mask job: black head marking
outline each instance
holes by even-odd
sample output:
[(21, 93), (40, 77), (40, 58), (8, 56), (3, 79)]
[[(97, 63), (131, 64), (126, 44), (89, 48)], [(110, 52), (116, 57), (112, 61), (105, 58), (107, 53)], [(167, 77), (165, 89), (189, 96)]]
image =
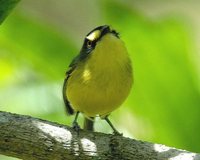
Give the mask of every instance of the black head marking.
[(84, 42), (82, 48), (80, 52), (80, 59), (84, 59), (87, 58), (89, 53), (91, 53), (92, 50), (96, 48), (95, 47), (98, 41), (100, 41), (102, 37), (109, 33), (113, 34), (115, 37), (119, 38), (119, 33), (114, 30), (110, 29), (111, 28), (107, 25), (105, 25), (97, 27), (91, 31), (87, 34), (85, 40), (84, 38)]
[(82, 49), (83, 51), (84, 49), (84, 52), (90, 53), (92, 49), (93, 50), (95, 47), (97, 42), (101, 40), (102, 37), (108, 33), (111, 33), (118, 38), (119, 38), (119, 33), (114, 30), (110, 29), (111, 28), (107, 25), (105, 25), (97, 27), (91, 31), (87, 34), (85, 39), (84, 42)]

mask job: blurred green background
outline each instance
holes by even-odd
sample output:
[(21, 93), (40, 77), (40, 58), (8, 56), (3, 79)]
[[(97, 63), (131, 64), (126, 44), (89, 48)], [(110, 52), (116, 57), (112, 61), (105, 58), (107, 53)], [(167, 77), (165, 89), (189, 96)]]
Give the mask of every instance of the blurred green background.
[[(62, 86), (65, 73), (70, 62), (75, 55), (79, 52), (85, 35), (92, 29), (97, 26), (104, 24), (109, 24), (119, 32), (129, 51), (133, 64), (135, 81), (130, 95), (122, 107), (112, 113), (110, 117), (116, 127), (125, 136), (184, 149), (194, 152), (200, 152), (200, 58), (200, 49), (199, 45), (200, 33), (200, 1), (195, 0), (187, 1), (173, 1), (143, 0), (139, 1), (133, 0), (103, 0), (92, 1), (88, 0), (61, 0), (57, 1), (51, 0), (34, 1), (30, 0), (22, 0), (0, 27), (0, 110), (16, 113), (29, 115), (69, 125), (71, 124), (73, 117), (66, 117), (62, 96)], [(105, 122), (98, 119), (95, 127), (97, 131), (101, 131), (107, 133), (111, 133), (110, 127)], [(0, 156), (0, 159), (9, 159), (8, 157)], [(78, 120), (82, 123), (83, 116)]]

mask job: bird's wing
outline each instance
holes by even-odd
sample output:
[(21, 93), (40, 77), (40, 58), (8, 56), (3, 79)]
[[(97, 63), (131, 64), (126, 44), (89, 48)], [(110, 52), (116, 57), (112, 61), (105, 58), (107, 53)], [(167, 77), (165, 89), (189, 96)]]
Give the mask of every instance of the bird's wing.
[(66, 75), (63, 86), (63, 97), (66, 108), (67, 113), (70, 115), (74, 114), (74, 111), (68, 99), (66, 94), (67, 92), (67, 82), (70, 77), (72, 72), (74, 71), (76, 67), (78, 62), (79, 56), (78, 56), (76, 57), (75, 57), (69, 66), (69, 68), (66, 73)]
[(74, 58), (69, 66), (69, 68), (66, 73), (66, 77), (64, 81), (63, 90), (63, 97), (64, 101), (67, 111), (68, 114), (70, 115), (74, 114), (74, 111), (68, 100), (66, 93), (67, 91), (67, 82), (70, 77), (72, 73), (75, 69), (79, 63), (84, 61), (87, 60), (87, 59), (93, 48), (88, 48), (86, 47), (87, 43), (87, 41), (85, 41), (81, 50), (79, 54)]

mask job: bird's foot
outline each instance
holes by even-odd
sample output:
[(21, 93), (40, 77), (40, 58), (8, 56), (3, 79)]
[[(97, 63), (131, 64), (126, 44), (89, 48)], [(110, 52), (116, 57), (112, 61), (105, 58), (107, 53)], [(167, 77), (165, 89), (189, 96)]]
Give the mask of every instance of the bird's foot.
[(119, 136), (123, 136), (123, 133), (120, 133), (116, 130), (114, 130), (113, 133), (113, 135)]
[(73, 122), (72, 127), (79, 135), (80, 128), (79, 124), (77, 122)]

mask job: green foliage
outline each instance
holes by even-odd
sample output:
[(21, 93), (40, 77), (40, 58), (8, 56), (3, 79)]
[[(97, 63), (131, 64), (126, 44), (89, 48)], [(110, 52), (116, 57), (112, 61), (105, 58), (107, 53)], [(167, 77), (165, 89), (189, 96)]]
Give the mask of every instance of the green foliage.
[(17, 15), (10, 18), (8, 23), (7, 23), (1, 28), (2, 34), (2, 44), (8, 47), (5, 49), (11, 50), (16, 53), (12, 53), (14, 59), (18, 58), (20, 59), (20, 63), (22, 56), (25, 63), (30, 66), (33, 70), (37, 70), (37, 73), (42, 73), (47, 79), (55, 80), (63, 76), (63, 72), (64, 73), (74, 52), (74, 47), (71, 42), (52, 29), (51, 30), (48, 26), (42, 25), (39, 23), (22, 16)]
[[(0, 77), (2, 90), (0, 91), (1, 110), (15, 110), (15, 112), (40, 116), (49, 117), (49, 119), (56, 119), (56, 115), (62, 115), (66, 118), (64, 114), (64, 106), (61, 99), (61, 89), (63, 80), (69, 63), (72, 58), (73, 54), (77, 52), (72, 42), (55, 30), (40, 22), (36, 22), (31, 18), (18, 14), (16, 14), (9, 18), (7, 22), (5, 22), (1, 29), (0, 48), (0, 69), (2, 73)], [(62, 118), (60, 118), (59, 122), (62, 122)], [(12, 96), (12, 102), (10, 99)]]
[(20, 0), (0, 0), (0, 25), (9, 13)]
[[(185, 25), (185, 20), (178, 17), (172, 18), (168, 17), (153, 21), (138, 12), (132, 8), (115, 1), (101, 1), (100, 5), (103, 18), (103, 24), (109, 24), (119, 32), (129, 51), (134, 67), (134, 85), (131, 93), (129, 97), (122, 107), (111, 115), (112, 120), (116, 122), (117, 128), (127, 135), (141, 139), (148, 140), (193, 151), (200, 152), (199, 142), (200, 129), (199, 125), (200, 117), (200, 100), (199, 83), (197, 80), (197, 73), (193, 59), (194, 47), (189, 32), (190, 28)], [(78, 53), (74, 43), (69, 37), (64, 37), (62, 31), (57, 31), (47, 23), (36, 20), (29, 16), (25, 16), (18, 12), (13, 15), (1, 26), (0, 47), (0, 109), (24, 114), (28, 114), (47, 119), (70, 124), (71, 120), (65, 116), (61, 92), (64, 75), (68, 65), (74, 55)], [(108, 128), (102, 127), (106, 123), (102, 122), (98, 122), (97, 127), (98, 131), (103, 130), (106, 132)], [(73, 18), (79, 21), (78, 17)], [(80, 35), (76, 38), (84, 37)]]

